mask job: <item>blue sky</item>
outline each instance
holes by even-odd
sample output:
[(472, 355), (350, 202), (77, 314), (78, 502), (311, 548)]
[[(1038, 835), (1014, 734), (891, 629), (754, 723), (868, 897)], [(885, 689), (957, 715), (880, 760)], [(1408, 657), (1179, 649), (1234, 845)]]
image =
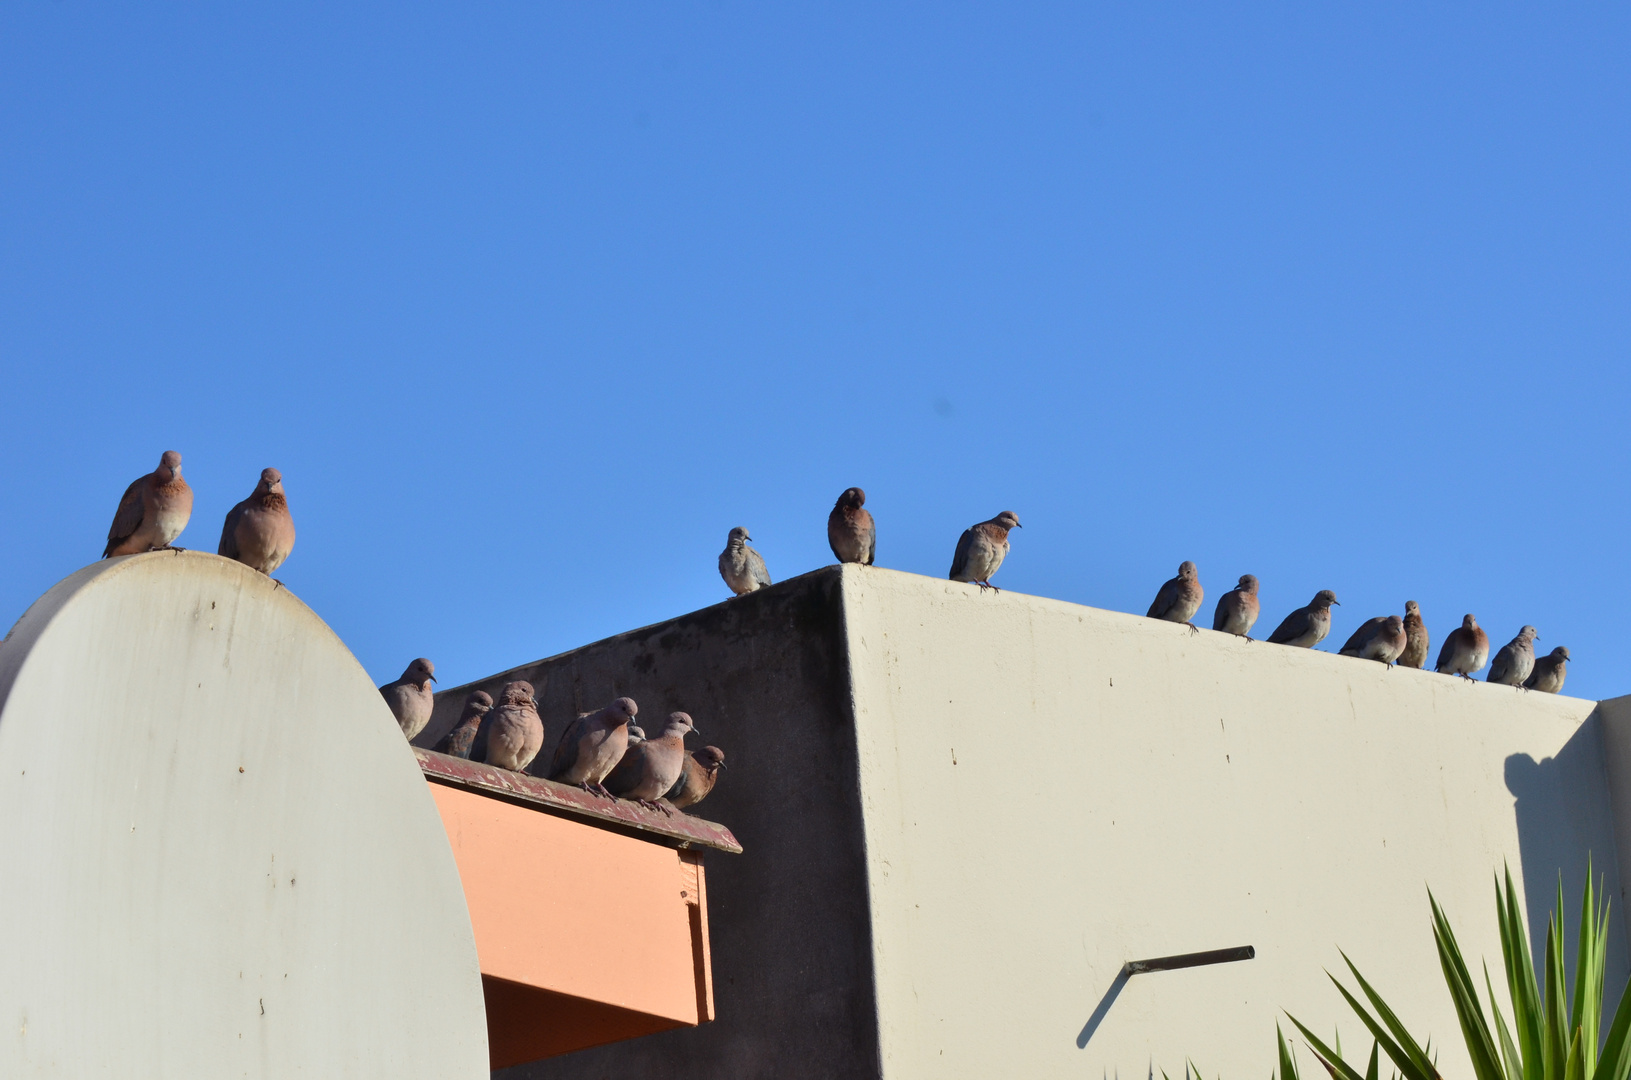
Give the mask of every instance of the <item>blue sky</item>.
[(280, 577), (336, 629), (381, 682), (423, 653), (450, 685), (723, 599), (714, 561), (732, 525), (747, 525), (778, 580), (830, 562), (823, 519), (841, 489), (861, 485), (878, 520), (880, 565), (943, 576), (961, 529), (1009, 508), (1025, 523), (996, 582), (1013, 590), (1139, 613), (1185, 557), (1197, 561), (1211, 601), (1246, 571), (1263, 579), (1261, 633), (1325, 586), (1342, 598), (1329, 649), (1365, 618), (1420, 601), (1436, 643), (1471, 610), (1500, 644), (1526, 622), (1574, 652), (1568, 690), (1591, 698), (1631, 692), (1622, 576), (1631, 316), (1631, 10), (1606, 5), (1285, 7), (861, 5), (95, 5), (63, 0), (0, 6), (0, 431), (11, 465), (0, 482), (0, 612), (7, 623), (56, 580), (98, 557), (121, 490), (172, 447), (198, 496), (184, 545), (213, 550), (224, 514), (268, 464), (282, 469), (300, 540)]

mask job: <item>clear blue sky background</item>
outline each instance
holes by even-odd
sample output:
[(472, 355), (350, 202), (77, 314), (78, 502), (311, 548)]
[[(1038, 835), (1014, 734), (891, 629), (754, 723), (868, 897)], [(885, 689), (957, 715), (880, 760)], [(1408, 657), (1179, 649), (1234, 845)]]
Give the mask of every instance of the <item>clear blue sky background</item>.
[(97, 557), (122, 488), (174, 447), (198, 496), (184, 544), (214, 550), (222, 517), (267, 464), (282, 468), (300, 539), (281, 575), (384, 681), (424, 653), (449, 685), (724, 599), (714, 561), (732, 525), (748, 525), (777, 579), (830, 563), (823, 520), (841, 488), (861, 484), (879, 521), (879, 564), (941, 577), (963, 527), (1010, 508), (1025, 522), (997, 583), (1018, 591), (1139, 613), (1182, 558), (1197, 560), (1211, 601), (1245, 571), (1263, 579), (1263, 632), (1322, 586), (1341, 596), (1331, 649), (1363, 618), (1420, 601), (1436, 642), (1472, 610), (1500, 644), (1526, 622), (1575, 653), (1568, 688), (1591, 698), (1631, 692), (1624, 582), (1631, 281), (1631, 14), (1624, 6), (1286, 7), (781, 5), (97, 5), (30, 1), (0, 6), (0, 432), (9, 465), (0, 484), (0, 612), (7, 623), (55, 581)]

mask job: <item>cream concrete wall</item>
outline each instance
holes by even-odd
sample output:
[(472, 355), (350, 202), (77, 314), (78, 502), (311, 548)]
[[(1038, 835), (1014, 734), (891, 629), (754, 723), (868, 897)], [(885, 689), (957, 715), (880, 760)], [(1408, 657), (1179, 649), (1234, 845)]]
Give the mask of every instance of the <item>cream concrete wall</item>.
[(237, 563), (208, 554), (161, 552), (100, 562), (66, 579), (30, 608), (0, 646), (0, 973), (0, 1076), (67, 1078), (291, 1077), (472, 1078), (488, 1075), (484, 1007), (474, 940), (449, 842), (413, 755), (367, 674), (338, 639), (298, 598)]
[[(1487, 957), (1500, 970), (1491, 876), (1506, 859), (1543, 918), (1560, 865), (1572, 908), (1590, 850), (1624, 911), (1598, 723), (1590, 701), (1526, 692), (1175, 626), (1150, 619), (871, 568), (846, 566), (841, 579), (858, 746), (883, 1076), (893, 1078), (1181, 1074), (1187, 1057), (1225, 1080), (1265, 1076), (1272, 1067), (1276, 1011), (1287, 1008), (1323, 1033), (1340, 1023), (1345, 1048), (1368, 1051), (1360, 1026), (1321, 972), (1341, 970), (1340, 945), (1417, 1031), (1431, 1033), (1446, 1077), (1471, 1076), (1431, 942), (1426, 887), (1446, 906), (1468, 958)], [(1132, 977), (1083, 1041), (1124, 960), (1249, 944), (1258, 949), (1252, 962)], [(1622, 986), (1627, 972), (1624, 925), (1614, 918), (1609, 983)], [(1342, 633), (1372, 612), (1338, 612)], [(1433, 612), (1432, 626), (1449, 627), (1461, 613)]]

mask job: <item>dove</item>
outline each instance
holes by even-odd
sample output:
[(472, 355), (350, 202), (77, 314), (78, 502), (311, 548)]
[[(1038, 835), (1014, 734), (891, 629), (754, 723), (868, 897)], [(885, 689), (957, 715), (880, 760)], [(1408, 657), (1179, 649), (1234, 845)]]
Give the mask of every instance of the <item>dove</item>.
[(828, 532), (830, 548), (841, 563), (873, 564), (875, 548), (875, 524), (870, 513), (863, 508), (866, 496), (862, 488), (850, 487), (840, 495), (828, 518)]
[(621, 696), (599, 711), (581, 716), (570, 724), (557, 745), (548, 775), (549, 779), (577, 785), (592, 793), (612, 797), (601, 783), (626, 753), (629, 742), (628, 726), (638, 711), (636, 701)]
[(493, 709), (493, 699), (487, 692), (477, 690), (471, 693), (466, 699), (459, 722), (432, 748), (437, 752), (460, 758), (470, 759), (475, 738), (483, 718)]
[(723, 752), (718, 747), (706, 746), (685, 758), (680, 777), (665, 795), (666, 800), (677, 809), (685, 809), (702, 801), (711, 791), (717, 779), (718, 770), (725, 768)]
[(435, 681), (433, 663), (425, 658), (418, 658), (411, 662), (398, 680), (378, 687), (406, 738), (410, 741), (420, 733), (429, 721), (434, 705), (434, 694), (429, 685)]
[(1213, 629), (1250, 639), (1249, 632), (1259, 616), (1258, 581), (1254, 575), (1246, 574), (1240, 577), (1236, 588), (1226, 593), (1220, 598), (1214, 614)]
[(657, 801), (680, 779), (686, 757), (683, 741), (686, 735), (695, 730), (691, 718), (683, 711), (670, 714), (661, 736), (631, 745), (617, 765), (605, 779), (604, 786), (614, 795), (639, 802), (644, 807), (671, 815), (671, 809)]
[(746, 545), (752, 539), (746, 528), (738, 526), (730, 531), (726, 548), (719, 557), (718, 563), (721, 576), (735, 595), (741, 596), (772, 584), (763, 559), (757, 551)]
[(1343, 655), (1377, 660), (1391, 668), (1397, 659), (1408, 646), (1408, 638), (1402, 617), (1395, 615), (1376, 617), (1368, 620), (1355, 631), (1339, 651)]
[(1518, 635), (1499, 650), (1490, 665), (1490, 671), (1485, 681), (1491, 683), (1510, 685), (1521, 688), (1532, 672), (1535, 662), (1533, 643), (1538, 637), (1538, 633), (1533, 626), (1523, 626)]
[(972, 526), (963, 532), (956, 547), (949, 576), (950, 580), (976, 583), (982, 591), (988, 588), (998, 591), (989, 581), (1001, 565), (1009, 549), (1008, 533), (1013, 529), (1022, 527), (1013, 512), (1005, 511), (992, 519)]
[(1469, 613), (1464, 618), (1462, 626), (1451, 632), (1445, 640), (1435, 666), (1436, 672), (1459, 675), (1470, 680), (1472, 674), (1481, 669), (1487, 661), (1489, 650), (1488, 634), (1478, 626), (1474, 615)]
[(1289, 614), (1269, 637), (1267, 641), (1299, 647), (1310, 648), (1322, 641), (1329, 633), (1331, 617), (1330, 606), (1340, 604), (1331, 590), (1321, 590), (1307, 606), (1295, 610)]
[(193, 493), (181, 474), (181, 455), (175, 451), (165, 451), (156, 470), (133, 481), (124, 492), (109, 531), (103, 558), (133, 554), (168, 548), (187, 526), (192, 509)]
[(295, 542), (295, 532), (285, 496), (280, 472), (274, 468), (265, 468), (252, 495), (235, 505), (225, 518), (218, 554), (241, 562), (267, 575), (275, 571), (289, 555)]
[(1549, 655), (1535, 659), (1532, 673), (1523, 685), (1528, 688), (1547, 693), (1560, 693), (1566, 677), (1566, 664), (1570, 657), (1570, 653), (1567, 647), (1560, 646), (1553, 649)]
[(1179, 567), (1178, 576), (1164, 583), (1147, 613), (1148, 617), (1189, 625), (1190, 631), (1199, 632), (1190, 620), (1203, 604), (1204, 591), (1198, 580), (1198, 573), (1195, 563), (1185, 560)]
[(628, 736), (628, 742), (631, 744), (645, 740), (646, 736), (644, 730), (638, 726), (631, 723), (627, 728)]
[(1430, 637), (1421, 616), (1419, 606), (1416, 601), (1411, 600), (1406, 602), (1403, 623), (1407, 638), (1407, 646), (1396, 662), (1401, 666), (1420, 669), (1424, 667), (1429, 651)]
[(506, 683), (501, 693), (501, 701), (488, 715), (478, 731), (471, 757), (502, 768), (524, 773), (542, 746), (544, 739), (544, 727), (538, 713), (533, 686), (524, 680)]

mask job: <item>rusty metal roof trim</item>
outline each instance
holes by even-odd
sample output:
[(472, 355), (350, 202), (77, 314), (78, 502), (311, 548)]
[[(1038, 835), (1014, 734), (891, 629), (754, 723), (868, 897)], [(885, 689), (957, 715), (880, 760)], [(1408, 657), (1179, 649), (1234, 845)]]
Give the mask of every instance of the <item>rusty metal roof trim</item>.
[(737, 854), (743, 853), (741, 845), (727, 827), (676, 811), (670, 816), (648, 810), (631, 800), (608, 800), (577, 787), (413, 747), (427, 781), (453, 786), (518, 803), (546, 813), (586, 820), (586, 824), (613, 828), (642, 838), (682, 849), (701, 847)]

